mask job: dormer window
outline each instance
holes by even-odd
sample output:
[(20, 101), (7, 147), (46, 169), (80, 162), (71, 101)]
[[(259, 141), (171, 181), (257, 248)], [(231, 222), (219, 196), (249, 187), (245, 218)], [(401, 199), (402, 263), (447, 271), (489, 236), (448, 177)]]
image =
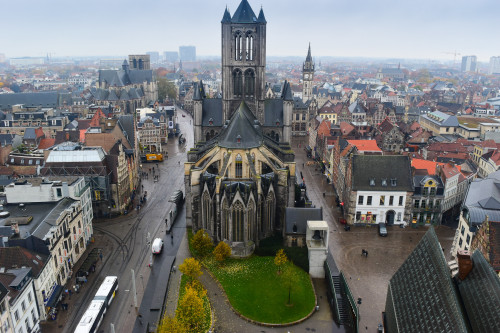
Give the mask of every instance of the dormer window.
[(375, 180), (376, 179), (372, 178), (370, 180), (370, 186), (375, 186)]
[(396, 185), (397, 187), (397, 179), (395, 178), (393, 179), (391, 179), (391, 186), (395, 187)]
[(210, 118), (209, 121), (209, 125), (213, 125), (213, 118)]
[(385, 187), (387, 186), (387, 179), (382, 179), (381, 185)]

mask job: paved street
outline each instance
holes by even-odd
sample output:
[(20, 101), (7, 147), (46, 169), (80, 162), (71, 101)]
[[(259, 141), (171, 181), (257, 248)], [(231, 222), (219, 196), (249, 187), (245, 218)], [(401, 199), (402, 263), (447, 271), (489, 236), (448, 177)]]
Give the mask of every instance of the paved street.
[[(185, 219), (181, 218), (175, 226), (173, 243), (169, 236), (165, 237), (165, 226), (164, 220), (174, 204), (167, 201), (173, 191), (180, 189), (184, 191), (182, 166), (186, 159), (185, 151), (193, 144), (193, 134), (190, 123), (190, 118), (181, 117), (182, 111), (179, 111), (179, 121), (182, 133), (187, 139), (187, 143), (179, 146), (176, 137), (170, 138), (166, 147), (170, 156), (164, 163), (159, 163), (160, 175), (158, 182), (154, 182), (152, 174), (146, 179), (142, 179), (144, 190), (148, 192), (147, 202), (139, 211), (135, 210), (127, 215), (111, 219), (101, 219), (94, 222), (95, 243), (91, 246), (103, 248), (103, 262), (97, 263), (96, 272), (90, 275), (88, 283), (83, 286), (79, 294), (74, 294), (68, 302), (70, 310), (59, 312), (59, 319), (55, 322), (48, 322), (43, 328), (43, 332), (72, 332), (89, 304), (104, 277), (110, 275), (117, 275), (119, 279), (119, 290), (100, 327), (100, 331), (109, 333), (112, 322), (116, 332), (131, 332), (136, 319), (132, 292), (131, 269), (135, 270), (138, 305), (141, 305), (142, 298), (150, 277), (151, 270), (148, 266), (151, 258), (151, 251), (147, 241), (148, 232), (151, 240), (157, 237), (165, 238), (165, 252), (161, 258), (154, 258), (154, 265), (159, 260), (170, 255), (175, 255), (185, 232)], [(147, 171), (157, 164), (143, 164), (143, 170)], [(67, 285), (74, 284), (74, 280)]]
[[(411, 252), (427, 230), (426, 226), (417, 229), (393, 227), (388, 227), (388, 237), (379, 237), (377, 227), (352, 227), (350, 231), (346, 232), (338, 221), (340, 210), (336, 207), (333, 186), (327, 183), (324, 175), (319, 171), (319, 167), (306, 165), (308, 159), (303, 148), (307, 143), (302, 139), (293, 142), (293, 148), (296, 154), (296, 161), (298, 169), (303, 172), (307, 188), (307, 193), (314, 205), (323, 207), (324, 219), (328, 222), (330, 229), (329, 248), (333, 255), (337, 265), (344, 273), (349, 280), (349, 284), (354, 297), (363, 299), (360, 308), (360, 327), (365, 331), (374, 332), (381, 321), (381, 312), (384, 311), (388, 281)], [(454, 229), (444, 226), (436, 228), (436, 232), (448, 258), (454, 234)], [(368, 250), (369, 256), (365, 257), (360, 254), (362, 249)]]

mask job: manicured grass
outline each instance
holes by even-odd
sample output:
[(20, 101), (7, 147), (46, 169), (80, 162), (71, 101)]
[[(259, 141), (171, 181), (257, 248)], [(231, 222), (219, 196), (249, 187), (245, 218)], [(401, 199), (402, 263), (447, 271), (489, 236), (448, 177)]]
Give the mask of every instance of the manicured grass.
[(288, 299), (288, 290), (284, 285), (275, 265), (273, 257), (266, 257), (252, 256), (246, 259), (228, 259), (222, 267), (212, 257), (204, 259), (204, 263), (221, 283), (227, 295), (232, 306), (240, 313), (246, 317), (263, 323), (287, 323), (301, 319), (311, 312), (315, 305), (315, 299), (313, 289), (308, 274), (296, 266), (292, 266), (294, 273), (297, 277), (297, 283), (291, 288), (291, 305), (287, 305)]
[[(211, 312), (209, 300), (207, 296), (203, 296), (203, 303), (205, 315), (205, 321), (203, 329), (206, 333), (210, 327), (211, 321)], [(184, 295), (186, 285), (189, 279), (189, 277), (185, 275), (181, 275), (181, 280), (179, 293), (178, 304)]]
[[(291, 289), (291, 305), (287, 305), (288, 299), (288, 290), (283, 283), (281, 275), (277, 274), (277, 268), (274, 263), (274, 256), (260, 256), (254, 255), (245, 259), (229, 259), (221, 266), (215, 260), (212, 254), (200, 260), (219, 281), (224, 289), (231, 304), (241, 315), (256, 321), (266, 323), (289, 323), (305, 317), (312, 311), (315, 305), (315, 297), (313, 288), (307, 272), (293, 264), (293, 271), (296, 276), (297, 283)], [(193, 236), (192, 230), (188, 229), (189, 248), (194, 257), (198, 256), (190, 244)], [(276, 252), (273, 247), (272, 254)]]

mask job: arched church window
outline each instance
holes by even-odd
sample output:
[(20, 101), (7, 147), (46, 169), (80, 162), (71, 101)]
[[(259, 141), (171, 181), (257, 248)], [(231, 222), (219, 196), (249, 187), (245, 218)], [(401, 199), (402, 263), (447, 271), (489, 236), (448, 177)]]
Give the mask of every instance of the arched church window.
[(222, 214), (221, 218), (222, 220), (222, 224), (223, 236), (222, 234), (223, 239), (229, 239), (230, 232), (229, 219), (229, 208), (227, 202), (227, 200), (224, 200), (222, 206)]
[(251, 200), (248, 205), (247, 224), (247, 234), (248, 240), (254, 240), (255, 217), (255, 205), (253, 201), (254, 200)]
[(253, 70), (251, 69), (249, 69), (245, 71), (245, 94), (247, 97), (252, 96), (254, 95), (255, 85), (255, 74)]
[(243, 51), (244, 45), (243, 46), (244, 41), (243, 38), (240, 32), (237, 32), (235, 35), (234, 39), (235, 47), (235, 60), (241, 60), (243, 59), (243, 55), (244, 49)]
[(242, 178), (242, 157), (239, 153), (236, 157), (235, 166), (235, 177), (238, 178)]
[(134, 69), (137, 68), (137, 60), (135, 59), (133, 59), (133, 67)]
[(271, 231), (273, 230), (273, 226), (275, 207), (274, 193), (270, 190), (266, 199), (265, 208), (265, 216), (263, 220), (264, 224), (265, 224), (263, 227), (263, 231), (267, 231), (265, 230)]
[(237, 69), (233, 71), (233, 92), (235, 96), (240, 96), (242, 95), (243, 85), (242, 78), (242, 74), (241, 70)]
[(210, 220), (210, 198), (207, 192), (206, 191), (203, 195), (202, 206), (202, 225), (203, 229), (208, 229), (208, 225)]
[(276, 133), (275, 137), (275, 141), (279, 142), (279, 133)]
[(232, 241), (236, 242), (240, 242), (244, 241), (243, 229), (244, 223), (243, 224), (244, 214), (244, 210), (243, 205), (240, 201), (236, 201), (233, 205), (232, 210)]
[(206, 141), (209, 141), (211, 139), (210, 134), (208, 131), (206, 134)]
[(139, 63), (138, 66), (140, 70), (144, 69), (143, 60), (141, 59), (139, 59)]
[(254, 39), (250, 32), (248, 32), (245, 39), (245, 53), (246, 57), (244, 58), (248, 61), (252, 61), (254, 57), (254, 47), (253, 42), (254, 44)]

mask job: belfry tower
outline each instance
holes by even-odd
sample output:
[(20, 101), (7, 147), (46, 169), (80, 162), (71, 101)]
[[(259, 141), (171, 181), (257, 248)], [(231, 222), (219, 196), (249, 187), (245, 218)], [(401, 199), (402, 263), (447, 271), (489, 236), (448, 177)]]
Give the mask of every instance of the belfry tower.
[(266, 56), (266, 21), (262, 8), (257, 18), (247, 0), (242, 0), (240, 4), (232, 17), (226, 7), (222, 21), (222, 96), (223, 122), (229, 119), (240, 103), (244, 100), (252, 112), (262, 124), (264, 120), (265, 76)]
[(306, 102), (307, 100), (311, 100), (313, 97), (312, 93), (314, 76), (314, 68), (315, 66), (312, 59), (311, 52), (311, 48), (309, 43), (309, 47), (307, 56), (305, 61), (303, 64), (303, 91), (302, 96), (303, 102)]

